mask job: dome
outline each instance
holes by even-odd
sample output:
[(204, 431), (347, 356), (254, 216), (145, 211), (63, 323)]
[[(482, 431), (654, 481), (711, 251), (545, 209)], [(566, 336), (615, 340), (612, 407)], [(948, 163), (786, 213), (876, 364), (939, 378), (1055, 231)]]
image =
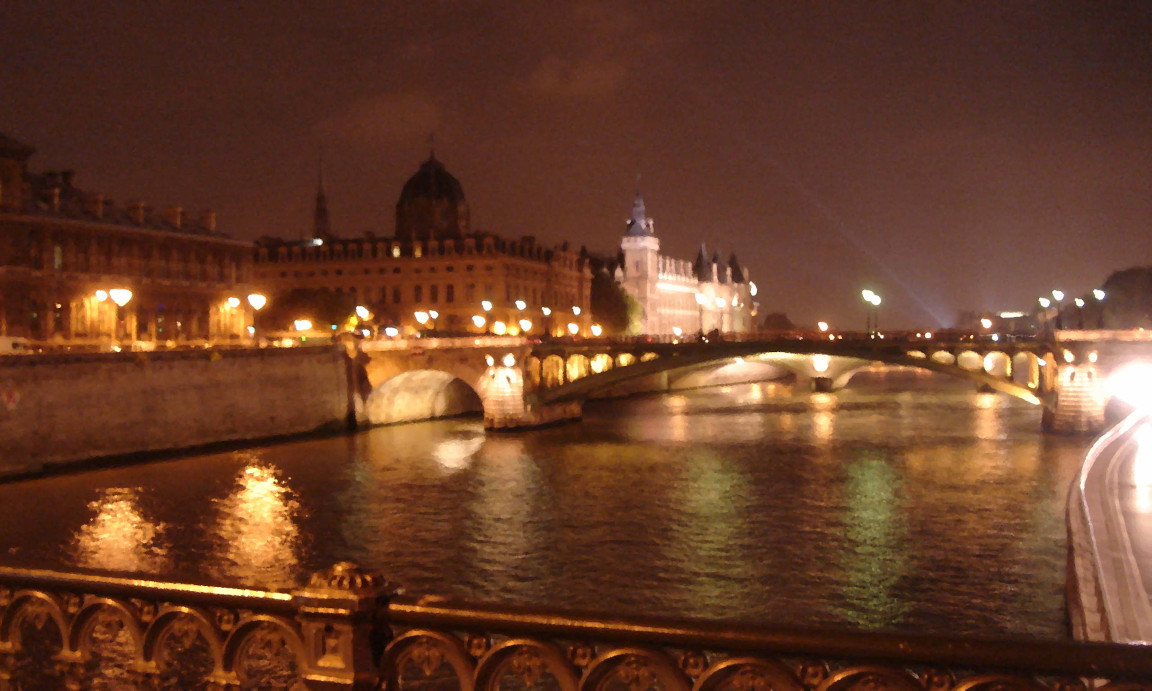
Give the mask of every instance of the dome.
[(462, 187), (457, 179), (447, 171), (441, 162), (431, 156), (405, 184), (400, 197), (399, 204), (418, 199), (440, 201), (445, 201), (455, 204), (463, 203), (465, 199)]
[(462, 187), (458, 180), (432, 155), (405, 184), (396, 207), (396, 238), (405, 241), (423, 241), (462, 237), (470, 232), (469, 211)]

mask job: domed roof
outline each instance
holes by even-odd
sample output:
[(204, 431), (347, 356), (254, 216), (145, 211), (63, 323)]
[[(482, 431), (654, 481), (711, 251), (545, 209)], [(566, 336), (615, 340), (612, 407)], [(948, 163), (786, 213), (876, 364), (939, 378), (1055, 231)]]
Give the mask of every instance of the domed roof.
[(455, 204), (463, 203), (465, 199), (462, 187), (457, 179), (448, 172), (440, 161), (432, 154), (429, 159), (422, 164), (420, 168), (404, 185), (398, 204), (402, 205), (407, 202), (419, 199), (445, 201)]

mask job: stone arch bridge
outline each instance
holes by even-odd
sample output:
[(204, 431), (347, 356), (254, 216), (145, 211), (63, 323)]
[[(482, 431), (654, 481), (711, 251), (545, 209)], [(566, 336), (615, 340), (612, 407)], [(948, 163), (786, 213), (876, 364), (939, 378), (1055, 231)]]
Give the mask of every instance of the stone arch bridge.
[(1129, 332), (1061, 331), (1044, 337), (1017, 337), (999, 341), (967, 334), (933, 338), (912, 334), (888, 334), (882, 339), (865, 335), (765, 334), (705, 341), (666, 341), (648, 338), (534, 342), (511, 338), (425, 339), (405, 342), (367, 341), (359, 343), (363, 419), (369, 423), (389, 423), (483, 412), (486, 426), (492, 429), (530, 427), (580, 417), (583, 401), (598, 396), (767, 380), (791, 373), (818, 391), (841, 390), (856, 372), (877, 363), (914, 367), (966, 378), (979, 387), (1015, 396), (1041, 407), (1044, 429), (1059, 432), (1093, 432), (1102, 428), (1107, 397), (1105, 378), (1119, 365), (1152, 353), (1152, 341)]

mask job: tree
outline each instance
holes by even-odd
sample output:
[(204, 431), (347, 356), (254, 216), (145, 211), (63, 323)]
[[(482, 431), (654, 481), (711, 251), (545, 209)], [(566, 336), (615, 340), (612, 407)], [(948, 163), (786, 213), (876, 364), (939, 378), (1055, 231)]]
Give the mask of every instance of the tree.
[(602, 269), (594, 273), (590, 288), (591, 298), (591, 311), (593, 316), (609, 335), (631, 335), (639, 333), (641, 320), (641, 308), (635, 299), (624, 291), (606, 270)]
[(1108, 277), (1102, 287), (1106, 294), (1105, 299), (1101, 302), (1096, 301), (1091, 295), (1086, 296), (1083, 319), (1087, 328), (1099, 327), (1114, 329), (1152, 328), (1152, 267), (1134, 267), (1115, 272)]
[(795, 325), (790, 320), (785, 313), (771, 313), (766, 315), (762, 323), (761, 328), (766, 331), (790, 331), (795, 329)]

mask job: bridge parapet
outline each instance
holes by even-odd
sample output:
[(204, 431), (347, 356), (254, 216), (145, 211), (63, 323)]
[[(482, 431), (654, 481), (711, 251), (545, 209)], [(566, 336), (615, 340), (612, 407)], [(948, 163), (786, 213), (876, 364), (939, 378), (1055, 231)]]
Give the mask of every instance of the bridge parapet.
[(272, 688), (421, 690), (431, 688), (495, 691), (543, 688), (573, 691), (656, 688), (665, 691), (846, 691), (857, 688), (884, 688), (917, 691), (990, 691), (1001, 688), (1061, 691), (1090, 688), (1152, 689), (1152, 647), (1063, 641), (981, 640), (844, 631), (823, 631), (647, 617), (626, 617), (465, 602), (400, 594), (380, 576), (345, 563), (314, 576), (309, 586), (287, 593), (98, 575), (0, 568), (0, 688), (86, 688), (97, 680), (127, 688)]

